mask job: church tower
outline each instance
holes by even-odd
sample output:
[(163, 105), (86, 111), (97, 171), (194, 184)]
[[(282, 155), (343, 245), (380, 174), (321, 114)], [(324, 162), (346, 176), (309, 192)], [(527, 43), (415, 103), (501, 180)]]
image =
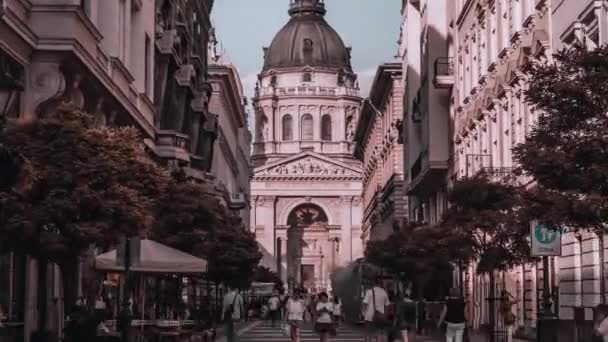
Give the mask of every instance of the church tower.
[(289, 286), (300, 285), (309, 288), (329, 290), (331, 271), (362, 256), (361, 229), (361, 207), (362, 171), (359, 163), (353, 156), (353, 136), (361, 102), (356, 75), (351, 68), (351, 48), (346, 46), (338, 34), (325, 20), (326, 7), (323, 0), (291, 0), (288, 11), (290, 18), (286, 25), (276, 34), (269, 47), (264, 48), (264, 66), (258, 77), (253, 104), (255, 115), (255, 129), (252, 159), (255, 168), (252, 183), (252, 227), (264, 253), (263, 264), (278, 271)]

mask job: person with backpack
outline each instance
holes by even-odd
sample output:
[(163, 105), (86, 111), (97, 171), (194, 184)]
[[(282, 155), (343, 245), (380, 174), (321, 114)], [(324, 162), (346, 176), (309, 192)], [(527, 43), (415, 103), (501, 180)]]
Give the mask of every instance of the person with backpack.
[(243, 299), (236, 289), (229, 288), (229, 290), (224, 297), (223, 304), (223, 319), (225, 327), (225, 333), (227, 342), (236, 342), (238, 337), (236, 331), (234, 323), (240, 320), (244, 311), (244, 306)]

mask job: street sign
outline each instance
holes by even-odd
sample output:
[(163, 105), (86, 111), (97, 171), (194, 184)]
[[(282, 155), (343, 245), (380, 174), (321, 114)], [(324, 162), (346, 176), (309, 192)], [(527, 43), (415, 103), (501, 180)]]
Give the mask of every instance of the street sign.
[(531, 233), (530, 231), (531, 247), (531, 252), (532, 256), (561, 256), (562, 252), (561, 247), (561, 231), (549, 227), (536, 221), (532, 221), (530, 225)]

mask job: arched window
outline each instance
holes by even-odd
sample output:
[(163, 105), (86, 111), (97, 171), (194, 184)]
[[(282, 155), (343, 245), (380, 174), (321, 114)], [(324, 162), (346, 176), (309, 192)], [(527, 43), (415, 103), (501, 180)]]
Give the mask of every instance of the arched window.
[(314, 139), (313, 130), (313, 118), (311, 114), (305, 114), (302, 116), (301, 125), (301, 140), (304, 141), (311, 141)]
[(283, 116), (282, 121), (282, 140), (285, 141), (289, 141), (293, 140), (293, 120), (291, 115), (288, 114)]
[(321, 139), (325, 141), (331, 141), (332, 139), (332, 120), (330, 115), (329, 114), (325, 114), (322, 118), (321, 125)]
[(310, 82), (312, 81), (312, 77), (311, 73), (310, 73), (307, 72), (302, 75), (302, 81), (305, 82)]

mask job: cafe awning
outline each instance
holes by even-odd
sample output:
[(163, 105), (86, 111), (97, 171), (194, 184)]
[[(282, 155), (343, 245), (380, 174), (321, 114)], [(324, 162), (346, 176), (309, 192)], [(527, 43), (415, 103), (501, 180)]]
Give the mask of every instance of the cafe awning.
[[(154, 241), (148, 239), (140, 240), (138, 251), (139, 255), (133, 259), (132, 264), (129, 269), (130, 271), (144, 273), (192, 274), (198, 274), (207, 272), (207, 261)], [(106, 253), (99, 255), (95, 258), (95, 268), (98, 270), (119, 272), (124, 271), (124, 265), (117, 261), (117, 251), (113, 250)]]

